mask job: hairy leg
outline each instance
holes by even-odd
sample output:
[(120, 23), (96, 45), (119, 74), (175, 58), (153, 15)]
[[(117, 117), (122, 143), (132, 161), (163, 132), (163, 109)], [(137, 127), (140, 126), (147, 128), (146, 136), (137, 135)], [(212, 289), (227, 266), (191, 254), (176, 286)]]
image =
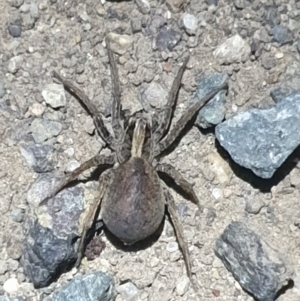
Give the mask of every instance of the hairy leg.
[(77, 87), (72, 83), (71, 82), (64, 79), (55, 71), (54, 72), (53, 70), (52, 75), (62, 83), (66, 90), (70, 92), (76, 96), (87, 108), (93, 119), (98, 132), (102, 139), (112, 148), (113, 148), (113, 138), (106, 127), (104, 123), (100, 113), (97, 112), (97, 108), (95, 106), (88, 97), (81, 89)]
[(108, 156), (100, 155), (96, 155), (96, 156), (83, 163), (77, 168), (72, 172), (71, 172), (65, 176), (58, 187), (48, 196), (39, 204), (39, 206), (44, 205), (46, 204), (48, 200), (52, 198), (68, 184), (72, 181), (76, 179), (80, 174), (92, 167), (104, 165), (113, 165), (115, 160), (113, 155)]
[(110, 44), (109, 39), (106, 39), (107, 47), (107, 51), (111, 69), (112, 89), (112, 95), (113, 99), (112, 108), (112, 127), (114, 131), (115, 139), (118, 142), (121, 137), (124, 129), (121, 123), (121, 97), (120, 82), (118, 73), (117, 66), (114, 54), (110, 47)]
[(93, 225), (95, 221), (96, 217), (96, 213), (101, 205), (103, 199), (110, 184), (111, 174), (111, 169), (104, 172), (103, 172), (99, 178), (99, 188), (97, 197), (95, 198), (93, 202), (90, 206), (86, 215), (83, 222), (82, 232), (78, 248), (78, 255), (77, 260), (75, 266), (78, 268), (80, 265), (82, 258), (84, 254), (84, 250), (86, 237), (88, 231)]
[(179, 246), (182, 252), (186, 267), (188, 277), (192, 280), (191, 266), (190, 257), (187, 241), (185, 239), (182, 226), (181, 226), (174, 200), (167, 188), (164, 188), (164, 192), (166, 204), (167, 204), (168, 212), (170, 216)]
[(168, 96), (168, 100), (166, 105), (163, 109), (161, 113), (157, 117), (157, 127), (154, 132), (153, 135), (154, 142), (155, 144), (159, 142), (164, 136), (169, 128), (174, 110), (175, 109), (176, 101), (179, 89), (181, 85), (181, 83), (182, 77), (186, 67), (189, 57), (187, 57), (184, 61), (182, 65), (179, 69), (177, 74), (174, 80), (170, 91)]
[(159, 163), (156, 167), (156, 171), (164, 173), (172, 179), (173, 179), (176, 184), (186, 193), (189, 195), (190, 199), (193, 203), (197, 205), (200, 211), (203, 211), (198, 198), (191, 184), (186, 180), (184, 178), (172, 165), (163, 163)]
[(227, 83), (224, 83), (221, 87), (202, 98), (201, 100), (189, 107), (185, 113), (181, 116), (177, 123), (169, 132), (164, 139), (160, 141), (156, 147), (154, 152), (154, 156), (156, 157), (162, 153), (164, 151), (170, 146), (172, 145), (172, 144), (179, 135), (186, 125), (195, 115), (211, 98), (215, 96), (218, 92), (227, 87)]

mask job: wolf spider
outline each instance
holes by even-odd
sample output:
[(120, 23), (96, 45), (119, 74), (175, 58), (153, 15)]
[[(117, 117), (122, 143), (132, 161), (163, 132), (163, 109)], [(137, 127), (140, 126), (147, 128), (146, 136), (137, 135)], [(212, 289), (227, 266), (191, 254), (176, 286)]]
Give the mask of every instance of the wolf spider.
[(189, 58), (185, 59), (176, 76), (172, 85), (165, 108), (156, 113), (152, 119), (144, 112), (139, 112), (132, 116), (126, 117), (121, 108), (121, 98), (120, 85), (116, 62), (112, 50), (107, 42), (107, 49), (111, 71), (113, 100), (112, 104), (111, 117), (113, 136), (105, 125), (102, 118), (97, 109), (84, 92), (68, 81), (62, 78), (54, 71), (53, 76), (61, 82), (67, 90), (81, 100), (91, 115), (98, 133), (112, 151), (109, 156), (98, 154), (82, 164), (76, 169), (65, 176), (60, 184), (51, 195), (40, 203), (44, 204), (83, 172), (92, 167), (101, 166), (112, 166), (99, 176), (99, 193), (89, 208), (83, 224), (83, 228), (79, 244), (76, 266), (79, 266), (83, 255), (87, 232), (94, 224), (99, 209), (104, 224), (110, 232), (125, 244), (131, 244), (145, 239), (154, 233), (162, 223), (167, 209), (172, 222), (179, 245), (182, 251), (188, 275), (190, 279), (192, 275), (189, 251), (179, 219), (173, 197), (160, 179), (159, 174), (164, 174), (171, 178), (189, 197), (191, 201), (200, 207), (200, 202), (191, 185), (171, 164), (159, 163), (159, 156), (171, 146), (190, 120), (194, 117), (204, 104), (220, 91), (226, 84), (208, 95), (198, 102), (191, 105), (183, 114), (176, 125), (168, 132), (175, 107), (177, 95), (181, 84), (181, 80)]

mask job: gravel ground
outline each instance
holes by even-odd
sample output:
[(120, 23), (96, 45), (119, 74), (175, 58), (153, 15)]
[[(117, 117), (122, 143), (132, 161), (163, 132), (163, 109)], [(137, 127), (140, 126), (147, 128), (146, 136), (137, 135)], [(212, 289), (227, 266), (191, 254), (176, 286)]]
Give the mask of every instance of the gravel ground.
[[(187, 279), (184, 262), (170, 223), (166, 220), (161, 236), (151, 247), (135, 252), (120, 251), (103, 235), (106, 247), (98, 258), (92, 261), (84, 261), (80, 271), (73, 269), (46, 288), (35, 289), (23, 272), (19, 259), (21, 255), (25, 216), (29, 211), (27, 191), (40, 173), (51, 171), (70, 171), (99, 152), (105, 144), (95, 133), (92, 120), (81, 105), (69, 94), (52, 85), (51, 71), (55, 70), (76, 83), (92, 98), (99, 109), (109, 119), (111, 85), (104, 39), (109, 32), (116, 32), (114, 50), (118, 55), (118, 65), (123, 94), (124, 107), (134, 112), (143, 106), (147, 110), (162, 106), (179, 64), (188, 52), (192, 55), (182, 81), (175, 117), (184, 111), (187, 103), (193, 96), (201, 75), (217, 71), (227, 74), (229, 87), (226, 103), (226, 118), (252, 107), (264, 108), (273, 103), (270, 94), (271, 89), (290, 78), (300, 76), (298, 45), (300, 6), (295, 0), (238, 0), (232, 1), (198, 0), (136, 1), (78, 1), (43, 0), (35, 2), (28, 0), (0, 0), (0, 25), (2, 29), (0, 37), (0, 213), (0, 295), (23, 296), (30, 300), (42, 300), (73, 278), (75, 274), (96, 271), (109, 272), (114, 278), (118, 300), (195, 300), (195, 294)], [(172, 164), (191, 182), (205, 209), (201, 215), (195, 206), (174, 191), (172, 193), (179, 208), (192, 259), (192, 268), (200, 288), (201, 300), (253, 300), (234, 279), (214, 253), (215, 241), (232, 221), (241, 221), (287, 258), (295, 271), (293, 285), (278, 297), (277, 301), (291, 301), (300, 299), (300, 259), (299, 236), (300, 212), (298, 148), (288, 159), (279, 175), (269, 180), (260, 179), (234, 164), (215, 142), (214, 132), (194, 126), (182, 139), (175, 150), (164, 158), (164, 162)], [(40, 152), (47, 152), (47, 159), (42, 168), (33, 168), (25, 146), (31, 143), (44, 145)], [(214, 52), (220, 45), (238, 34), (239, 38), (237, 46), (227, 46), (238, 50), (236, 54)], [(94, 182), (82, 185), (96, 195)], [(55, 100), (48, 96), (51, 91), (59, 95)]]

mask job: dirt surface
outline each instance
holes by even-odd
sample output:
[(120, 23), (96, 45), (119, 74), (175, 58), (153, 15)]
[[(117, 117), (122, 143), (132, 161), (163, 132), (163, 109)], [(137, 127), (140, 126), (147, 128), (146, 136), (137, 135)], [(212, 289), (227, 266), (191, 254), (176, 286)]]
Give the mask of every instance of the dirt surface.
[[(270, 89), (290, 75), (299, 75), (299, 56), (296, 43), (300, 26), (297, 17), (300, 13), (300, 6), (293, 1), (204, 1), (192, 0), (175, 13), (168, 4), (150, 0), (151, 12), (142, 15), (135, 1), (114, 2), (73, 0), (69, 1), (38, 1), (38, 14), (32, 25), (27, 17), (29, 1), (18, 8), (13, 7), (14, 1), (0, 0), (0, 29), (0, 80), (6, 92), (1, 100), (0, 117), (0, 293), (7, 291), (7, 280), (17, 277), (18, 283), (11, 295), (25, 296), (32, 300), (42, 300), (55, 289), (71, 279), (78, 272), (74, 269), (47, 288), (35, 290), (25, 277), (18, 262), (23, 234), (23, 217), (28, 208), (26, 192), (37, 175), (28, 165), (20, 151), (20, 146), (29, 139), (31, 122), (36, 118), (55, 120), (62, 124), (62, 130), (44, 143), (53, 146), (54, 169), (61, 171), (68, 170), (72, 164), (82, 163), (100, 151), (104, 145), (100, 138), (93, 134), (90, 117), (76, 100), (66, 92), (67, 103), (60, 108), (54, 109), (43, 100), (42, 92), (47, 84), (53, 83), (50, 71), (55, 70), (79, 85), (95, 102), (102, 112), (109, 111), (111, 84), (104, 38), (110, 31), (129, 36), (133, 43), (119, 55), (118, 65), (124, 100), (129, 108), (137, 108), (144, 100), (140, 97), (153, 81), (159, 83), (164, 91), (168, 91), (180, 63), (188, 52), (191, 56), (178, 99), (177, 117), (184, 111), (186, 102), (190, 100), (197, 86), (197, 80), (201, 74), (218, 71), (229, 74), (226, 117), (253, 106), (263, 107), (272, 102), (269, 96)], [(214, 254), (214, 243), (231, 221), (241, 221), (272, 245), (289, 260), (295, 271), (294, 285), (276, 300), (281, 301), (299, 300), (300, 294), (299, 202), (300, 174), (296, 165), (277, 181), (268, 182), (257, 179), (258, 186), (251, 185), (247, 174), (240, 177), (241, 171), (225, 156), (220, 156), (213, 132), (201, 131), (193, 126), (180, 142), (174, 151), (164, 158), (164, 162), (172, 164), (191, 182), (205, 209), (201, 215), (195, 206), (174, 191), (172, 193), (181, 212), (182, 222), (192, 258), (192, 270), (201, 289), (202, 300), (253, 300), (239, 285)], [(124, 282), (132, 282), (138, 292), (132, 300), (195, 300), (195, 292), (187, 285), (185, 265), (171, 225), (167, 219), (159, 240), (147, 249), (129, 253), (118, 249), (103, 235), (106, 246), (99, 257), (91, 261), (85, 261), (79, 273), (98, 270), (113, 274), (118, 293), (116, 300), (129, 300), (118, 287)], [(245, 61), (221, 66), (213, 56), (213, 50), (227, 39), (238, 33), (253, 48), (254, 35), (261, 37), (255, 50)], [(293, 41), (283, 45), (273, 42), (269, 34), (271, 26), (265, 17), (270, 6), (274, 7), (282, 24), (287, 24), (293, 31)], [(182, 34), (181, 41), (171, 51), (156, 49), (154, 42), (158, 34), (159, 24), (164, 23)], [(199, 21), (193, 35), (189, 36), (185, 31), (182, 21), (186, 11), (196, 16)], [(23, 18), (21, 37), (12, 37), (8, 30), (9, 23), (16, 22), (16, 13)], [(10, 60), (16, 56), (21, 57), (21, 63), (14, 69)], [(248, 204), (256, 208), (250, 213), (245, 209)], [(138, 22), (137, 29), (133, 30), (134, 22)], [(211, 2), (219, 2), (216, 7)], [(297, 158), (296, 153), (290, 162)]]

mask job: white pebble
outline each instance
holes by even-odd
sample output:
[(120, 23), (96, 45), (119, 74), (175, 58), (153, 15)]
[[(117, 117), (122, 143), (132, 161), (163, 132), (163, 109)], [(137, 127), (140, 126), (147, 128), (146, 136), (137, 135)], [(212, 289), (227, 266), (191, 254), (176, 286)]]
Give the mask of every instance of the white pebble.
[(193, 15), (188, 13), (184, 15), (183, 20), (183, 24), (185, 29), (188, 34), (194, 34), (198, 26), (198, 19)]
[(74, 160), (70, 161), (67, 165), (67, 166), (65, 170), (67, 172), (71, 172), (73, 171), (80, 166), (80, 163), (78, 161)]
[(3, 287), (4, 291), (10, 294), (11, 293), (17, 292), (19, 288), (19, 283), (17, 279), (15, 278), (11, 278), (7, 280), (6, 280), (3, 285)]
[(214, 188), (212, 192), (212, 196), (217, 200), (221, 198), (222, 198), (223, 194), (221, 189), (219, 188)]
[(190, 281), (188, 277), (186, 276), (182, 276), (179, 280), (176, 285), (176, 293), (181, 296), (182, 296), (187, 292), (189, 285)]
[(178, 243), (176, 242), (169, 242), (167, 245), (166, 250), (171, 253), (177, 251), (178, 249)]

